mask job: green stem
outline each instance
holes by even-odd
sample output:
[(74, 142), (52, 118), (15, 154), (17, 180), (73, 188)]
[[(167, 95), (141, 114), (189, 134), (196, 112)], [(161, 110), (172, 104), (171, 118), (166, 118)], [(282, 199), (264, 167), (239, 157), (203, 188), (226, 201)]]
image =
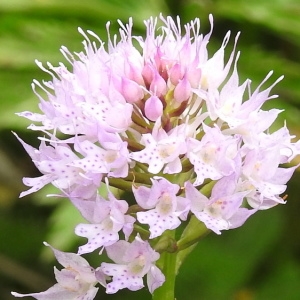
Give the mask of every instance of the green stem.
[(165, 252), (161, 254), (161, 259), (163, 259), (164, 268), (163, 266), (162, 271), (164, 273), (166, 280), (163, 285), (156, 290), (155, 291), (152, 298), (154, 300), (174, 300), (175, 298), (175, 281), (176, 275), (175, 271), (176, 267), (176, 253), (171, 253)]
[(124, 179), (118, 178), (109, 177), (109, 185), (124, 191), (132, 192), (132, 187), (133, 183), (136, 183), (151, 184), (151, 180), (150, 179), (151, 177), (152, 176), (146, 173), (141, 173), (138, 172), (134, 173), (129, 173), (129, 175), (125, 178)]
[(176, 267), (176, 274), (183, 262), (196, 246), (200, 240), (210, 232), (205, 225), (194, 216), (192, 216), (188, 224), (182, 234), (181, 237), (177, 243), (177, 250), (179, 251), (177, 256)]
[(193, 214), (193, 217), (192, 215), (188, 224), (184, 230), (181, 237), (178, 241), (177, 243), (178, 251), (181, 251), (191, 246), (196, 243), (202, 238), (210, 232), (210, 230), (205, 226), (203, 222), (199, 221)]
[[(160, 268), (165, 276), (165, 281), (163, 285), (157, 289), (155, 290), (153, 295), (152, 300), (175, 300), (175, 290), (176, 268), (176, 259), (177, 255), (176, 251), (175, 253), (163, 252), (165, 253), (161, 253), (161, 256), (157, 264)], [(171, 239), (175, 237), (175, 230), (173, 230), (168, 232), (168, 236), (169, 234)]]
[(138, 225), (134, 224), (134, 230), (138, 233), (139, 233), (142, 239), (144, 240), (148, 240), (150, 235), (150, 232), (147, 230)]

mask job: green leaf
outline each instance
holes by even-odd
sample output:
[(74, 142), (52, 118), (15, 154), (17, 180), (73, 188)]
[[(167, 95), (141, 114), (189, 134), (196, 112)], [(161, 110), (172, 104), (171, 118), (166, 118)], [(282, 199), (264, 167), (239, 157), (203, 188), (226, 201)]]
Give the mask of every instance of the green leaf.
[(300, 6), (298, 0), (284, 0), (264, 1), (256, 0), (252, 1), (236, 0), (231, 0), (227, 1), (216, 1), (215, 8), (215, 15), (237, 20), (237, 21), (242, 22), (249, 21), (249, 22), (258, 24), (262, 27), (264, 27), (274, 31), (281, 35), (285, 39), (297, 44), (300, 45), (300, 32), (299, 28), (300, 24), (299, 11)]

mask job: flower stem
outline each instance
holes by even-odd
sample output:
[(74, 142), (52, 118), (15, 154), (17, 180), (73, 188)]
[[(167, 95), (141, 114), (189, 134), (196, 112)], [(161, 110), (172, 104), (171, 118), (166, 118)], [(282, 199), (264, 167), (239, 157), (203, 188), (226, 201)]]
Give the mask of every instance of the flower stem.
[[(157, 264), (161, 269), (164, 274), (166, 279), (163, 285), (157, 289), (155, 291), (152, 297), (152, 300), (174, 300), (175, 298), (175, 290), (176, 268), (176, 262), (177, 252), (173, 253), (167, 252), (163, 252)], [(173, 231), (168, 231), (168, 234), (173, 235), (169, 238), (174, 238), (175, 232), (175, 230), (171, 230)]]
[(175, 298), (175, 281), (176, 275), (175, 271), (176, 267), (176, 253), (171, 253), (165, 252), (161, 254), (161, 258), (163, 261), (164, 268), (163, 266), (162, 270), (166, 278), (166, 280), (162, 286), (156, 290), (155, 291), (152, 298), (154, 300), (174, 300)]
[(210, 232), (205, 225), (194, 216), (192, 216), (181, 237), (177, 243), (178, 251), (181, 251), (191, 246), (196, 243), (202, 238)]
[(182, 234), (181, 237), (177, 243), (177, 250), (179, 251), (177, 256), (176, 269), (176, 274), (185, 259), (193, 250), (201, 239), (207, 235), (210, 231), (205, 225), (194, 216), (192, 216), (188, 224)]

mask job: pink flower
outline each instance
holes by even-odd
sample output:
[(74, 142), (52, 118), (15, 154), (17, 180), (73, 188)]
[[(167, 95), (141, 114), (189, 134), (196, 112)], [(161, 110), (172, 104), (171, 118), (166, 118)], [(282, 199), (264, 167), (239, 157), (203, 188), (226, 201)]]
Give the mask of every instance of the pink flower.
[(116, 263), (102, 263), (100, 269), (105, 275), (112, 276), (112, 281), (106, 285), (106, 292), (109, 294), (116, 293), (118, 290), (126, 288), (133, 291), (139, 290), (144, 287), (143, 278), (147, 274), (147, 284), (148, 288), (151, 293), (157, 288), (162, 285), (165, 280), (164, 276), (158, 267), (156, 267), (154, 263), (159, 259), (159, 254), (152, 249), (147, 241), (143, 241), (138, 237), (131, 243), (124, 241), (119, 241), (113, 245), (106, 247), (108, 257)]
[(256, 209), (249, 210), (249, 209), (243, 207), (243, 200), (248, 192), (236, 192), (237, 185), (236, 180), (234, 175), (230, 175), (232, 176), (224, 177), (217, 182), (213, 188), (211, 197), (209, 199), (199, 191), (189, 182), (185, 182), (186, 197), (191, 203), (191, 211), (198, 219), (204, 223), (206, 227), (218, 234), (221, 234), (221, 231), (239, 227), (244, 223), (249, 216), (256, 212)]
[(171, 230), (177, 228), (181, 223), (179, 219), (186, 220), (189, 207), (189, 201), (176, 195), (179, 191), (179, 187), (177, 184), (173, 184), (162, 177), (152, 181), (152, 188), (147, 188), (143, 186), (137, 187), (133, 187), (133, 193), (138, 204), (147, 211), (137, 213), (137, 218), (140, 223), (144, 224), (148, 224), (151, 232), (150, 238), (154, 238), (161, 235), (167, 229)]
[(213, 180), (217, 180), (234, 172), (236, 168), (236, 163), (235, 158), (237, 157), (240, 143), (240, 140), (238, 136), (232, 136), (223, 134), (221, 130), (216, 126), (211, 128), (203, 124), (204, 135), (200, 141), (194, 138), (190, 138), (188, 142), (188, 149), (187, 156), (194, 167), (195, 172), (197, 175), (194, 185), (198, 185), (202, 184), (204, 180), (208, 178)]
[(103, 132), (99, 140), (99, 146), (88, 140), (84, 140), (80, 141), (79, 138), (75, 143), (75, 148), (83, 157), (82, 159), (78, 159), (72, 162), (71, 166), (76, 167), (81, 169), (85, 172), (89, 174), (101, 175), (105, 175), (109, 177), (125, 177), (128, 175), (129, 163), (130, 163), (129, 154), (127, 142), (123, 142), (121, 138), (117, 135), (110, 133)]
[(249, 118), (253, 117), (253, 113), (258, 113), (262, 105), (268, 100), (279, 97), (276, 95), (269, 96), (271, 90), (277, 83), (283, 79), (283, 76), (279, 78), (268, 88), (266, 90), (260, 91), (261, 86), (267, 81), (272, 74), (272, 71), (268, 74), (261, 84), (257, 87), (255, 91), (247, 97), (246, 101), (243, 100), (246, 87), (250, 88), (251, 80), (246, 80), (243, 84), (239, 86), (239, 81), (237, 69), (237, 61), (239, 57), (239, 52), (235, 62), (233, 73), (224, 86), (221, 91), (214, 88), (209, 88), (205, 97), (210, 119), (215, 120), (218, 118), (227, 123), (230, 128), (234, 128), (239, 125), (248, 123)]
[(91, 252), (98, 248), (109, 246), (119, 240), (119, 233), (122, 229), (127, 239), (132, 232), (133, 228), (133, 224), (135, 220), (132, 216), (125, 215), (128, 209), (128, 203), (124, 200), (117, 200), (109, 190), (108, 201), (98, 195), (95, 201), (82, 200), (74, 198), (71, 200), (81, 213), (91, 224), (78, 224), (75, 229), (75, 233), (79, 236), (88, 238), (88, 242), (86, 245), (79, 247), (78, 253), (82, 254)]
[(163, 169), (164, 173), (172, 174), (180, 172), (182, 168), (181, 163), (179, 156), (186, 153), (186, 137), (180, 127), (178, 127), (168, 133), (160, 127), (160, 122), (156, 122), (155, 128), (151, 134), (144, 134), (141, 139), (141, 142), (146, 146), (143, 150), (131, 153), (130, 156), (132, 159), (142, 163), (146, 163), (149, 165), (148, 170), (150, 173), (155, 174), (159, 173)]
[(67, 191), (71, 188), (76, 189), (77, 185), (84, 186), (89, 186), (90, 191), (96, 191), (98, 185), (102, 178), (102, 174), (87, 176), (83, 176), (81, 168), (72, 166), (73, 162), (79, 159), (75, 153), (71, 149), (67, 143), (52, 143), (52, 145), (48, 145), (42, 140), (39, 149), (34, 148), (23, 141), (15, 134), (16, 136), (32, 159), (35, 165), (43, 175), (35, 178), (24, 178), (23, 180), (24, 184), (31, 187), (28, 191), (21, 193), (21, 197), (37, 191), (50, 182), (56, 187), (63, 191)]
[(257, 148), (251, 150), (246, 154), (242, 171), (243, 175), (240, 181), (240, 189), (252, 192), (246, 197), (250, 205), (255, 208), (264, 209), (277, 205), (279, 203), (284, 203), (284, 200), (280, 196), (286, 189), (286, 183), (291, 177), (298, 166), (287, 168), (283, 168), (279, 167), (281, 159), (280, 147), (276, 146), (267, 148)]
[(65, 268), (60, 271), (54, 267), (55, 276), (58, 283), (44, 292), (27, 294), (20, 294), (12, 291), (12, 295), (16, 297), (24, 297), (31, 296), (38, 300), (57, 300), (61, 299), (68, 300), (77, 300), (81, 299), (90, 300), (94, 299), (98, 290), (95, 286), (101, 279), (101, 284), (105, 286), (105, 277), (100, 275), (96, 276), (95, 270), (91, 267), (85, 259), (73, 253), (65, 253), (57, 250), (45, 243), (46, 246), (50, 246), (53, 251), (58, 262)]

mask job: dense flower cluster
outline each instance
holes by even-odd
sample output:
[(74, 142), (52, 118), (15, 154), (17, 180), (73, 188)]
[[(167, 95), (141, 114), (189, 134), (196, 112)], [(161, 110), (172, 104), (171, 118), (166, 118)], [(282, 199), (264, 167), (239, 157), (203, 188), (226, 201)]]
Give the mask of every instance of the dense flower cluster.
[[(290, 162), (300, 151), (299, 141), (294, 144), (286, 126), (274, 132), (268, 131), (280, 112), (277, 108), (266, 111), (260, 109), (265, 102), (278, 96), (270, 94), (271, 89), (281, 78), (267, 88), (261, 89), (271, 75), (271, 71), (259, 86), (251, 93), (250, 79), (240, 84), (237, 68), (239, 54), (236, 50), (237, 35), (229, 59), (224, 62), (224, 52), (230, 38), (230, 32), (227, 33), (219, 50), (210, 57), (206, 47), (212, 34), (213, 21), (210, 15), (211, 31), (205, 35), (200, 34), (200, 20), (196, 19), (185, 26), (182, 34), (179, 18), (161, 17), (146, 20), (146, 37), (132, 36), (132, 19), (126, 26), (120, 22), (120, 39), (108, 37), (107, 46), (92, 32), (79, 30), (84, 37), (84, 52), (71, 54), (65, 46), (60, 50), (72, 67), (70, 71), (62, 62), (57, 68), (48, 63), (47, 69), (38, 61), (38, 66), (53, 77), (51, 81), (40, 83), (36, 81), (32, 84), (33, 90), (39, 98), (41, 114), (26, 111), (18, 114), (39, 124), (29, 125), (30, 129), (43, 132), (40, 147), (35, 149), (18, 138), (42, 175), (36, 178), (24, 178), (24, 184), (31, 187), (20, 196), (35, 192), (50, 183), (60, 190), (62, 195), (70, 199), (86, 220), (87, 224), (78, 224), (74, 232), (79, 236), (87, 238), (87, 243), (79, 247), (78, 254), (66, 253), (53, 249), (55, 256), (65, 268), (61, 271), (55, 270), (57, 284), (45, 292), (25, 295), (13, 293), (17, 297), (30, 296), (40, 299), (93, 299), (98, 289), (94, 286), (99, 283), (106, 288), (106, 293), (114, 293), (121, 289), (139, 290), (144, 286), (143, 277), (147, 277), (148, 288), (151, 293), (164, 283), (165, 277), (156, 264), (163, 250), (158, 245), (165, 232), (187, 224), (193, 215), (210, 230), (216, 233), (241, 226), (249, 216), (262, 209), (267, 209), (285, 201), (281, 196), (296, 167), (282, 168), (282, 164)], [(81, 255), (95, 250), (106, 253), (111, 262), (104, 262), (94, 270)], [(100, 193), (104, 185), (107, 189), (107, 196)], [(209, 185), (211, 191), (207, 194), (202, 190)], [(124, 199), (128, 193), (132, 195), (129, 200)], [(157, 21), (163, 22), (157, 30)]]

